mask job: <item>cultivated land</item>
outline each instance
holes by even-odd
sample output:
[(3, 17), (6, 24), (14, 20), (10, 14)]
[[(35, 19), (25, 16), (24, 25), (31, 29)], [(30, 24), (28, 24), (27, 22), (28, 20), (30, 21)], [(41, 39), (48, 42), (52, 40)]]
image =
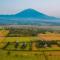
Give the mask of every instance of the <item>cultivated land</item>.
[(43, 52), (35, 52), (33, 51), (29, 52), (31, 51), (25, 52), (27, 51), (10, 51), (10, 52), (9, 56), (8, 53), (9, 51), (6, 51), (0, 50), (1, 51), (0, 55), (0, 59), (5, 60), (34, 60), (32, 59), (37, 60), (60, 60), (60, 52), (58, 51), (53, 51), (45, 52), (47, 51)]
[[(24, 26), (24, 27), (22, 27), (20, 26), (20, 28), (18, 27), (18, 28), (15, 27), (14, 29), (13, 27), (7, 27), (5, 26), (3, 27), (1, 26), (1, 28), (0, 28), (0, 59), (2, 59), (2, 60), (33, 60), (34, 59), (34, 60), (60, 60), (60, 38), (59, 37), (60, 37), (60, 30), (59, 29), (60, 29), (60, 27), (58, 25), (57, 28), (54, 26), (54, 27), (50, 28), (49, 27), (48, 28), (46, 27), (46, 28), (42, 28), (41, 26), (40, 28), (35, 28), (35, 27), (32, 27), (30, 26), (30, 28)], [(35, 42), (39, 40), (43, 42), (40, 42), (40, 44), (43, 44), (40, 46), (39, 43), (37, 43), (38, 45), (36, 46), (37, 49), (35, 49), (34, 43), (32, 47), (31, 47), (29, 42), (34, 42), (35, 41)], [(26, 42), (27, 46), (25, 48), (20, 46), (22, 46), (22, 43)], [(55, 44), (50, 46), (50, 45), (48, 45), (49, 44), (51, 43), (51, 44)], [(46, 44), (44, 45), (44, 43), (47, 43), (47, 47)], [(18, 42), (18, 44), (16, 42)], [(41, 43), (44, 42), (44, 43)], [(25, 28), (24, 27), (25, 27)], [(53, 29), (52, 28), (53, 28)], [(58, 28), (58, 29), (57, 28)], [(41, 35), (40, 34), (41, 34)], [(56, 40), (55, 40), (56, 39)], [(47, 43), (48, 42), (48, 43)], [(17, 45), (16, 44), (17, 44)]]

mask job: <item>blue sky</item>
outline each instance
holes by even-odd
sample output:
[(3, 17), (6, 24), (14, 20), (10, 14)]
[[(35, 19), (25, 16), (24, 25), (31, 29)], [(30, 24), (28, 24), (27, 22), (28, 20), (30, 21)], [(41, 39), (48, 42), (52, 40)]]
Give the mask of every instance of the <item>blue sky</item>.
[(60, 17), (60, 0), (0, 0), (0, 14), (16, 14), (16, 13), (21, 11), (25, 9), (32, 8), (38, 11), (48, 15), (53, 16)]

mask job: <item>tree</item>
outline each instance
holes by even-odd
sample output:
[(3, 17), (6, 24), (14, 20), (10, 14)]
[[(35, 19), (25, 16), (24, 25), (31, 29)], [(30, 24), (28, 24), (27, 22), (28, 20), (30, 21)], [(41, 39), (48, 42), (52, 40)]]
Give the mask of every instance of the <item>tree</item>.
[(39, 48), (43, 48), (45, 44), (45, 41), (37, 41), (36, 43), (36, 47)]

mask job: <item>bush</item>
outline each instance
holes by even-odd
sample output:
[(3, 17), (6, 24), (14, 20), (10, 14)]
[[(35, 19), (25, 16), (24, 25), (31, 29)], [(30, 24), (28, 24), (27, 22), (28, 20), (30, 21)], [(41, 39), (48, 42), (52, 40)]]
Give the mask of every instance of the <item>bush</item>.
[(45, 41), (37, 41), (36, 43), (36, 47), (39, 48), (43, 48), (45, 44)]

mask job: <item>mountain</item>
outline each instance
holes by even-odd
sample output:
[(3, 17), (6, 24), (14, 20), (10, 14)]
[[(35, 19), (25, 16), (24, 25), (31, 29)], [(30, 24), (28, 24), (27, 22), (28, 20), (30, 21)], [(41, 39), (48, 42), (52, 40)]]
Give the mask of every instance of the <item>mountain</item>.
[(33, 18), (46, 19), (58, 19), (58, 18), (50, 16), (47, 15), (39, 12), (33, 9), (27, 9), (25, 10), (24, 10), (16, 14), (12, 15), (0, 15), (0, 17), (6, 17), (4, 18), (9, 17), (11, 18), (12, 17), (15, 18), (13, 17), (22, 18)]
[(43, 18), (41, 19), (45, 18), (48, 18), (48, 16), (37, 11), (32, 9), (29, 9), (25, 10), (16, 14), (15, 16), (25, 18)]
[(47, 15), (39, 12), (33, 9), (27, 9), (25, 10), (24, 10), (16, 14), (12, 15), (0, 15), (0, 24), (14, 24), (23, 25), (21, 24), (26, 25), (60, 25), (60, 20), (59, 22), (60, 18), (58, 18), (50, 16)]
[(58, 19), (55, 17), (49, 16), (39, 12), (33, 9), (25, 9), (27, 10), (23, 10), (23, 11), (16, 14), (15, 15), (16, 17), (25, 18), (35, 18), (48, 19)]

